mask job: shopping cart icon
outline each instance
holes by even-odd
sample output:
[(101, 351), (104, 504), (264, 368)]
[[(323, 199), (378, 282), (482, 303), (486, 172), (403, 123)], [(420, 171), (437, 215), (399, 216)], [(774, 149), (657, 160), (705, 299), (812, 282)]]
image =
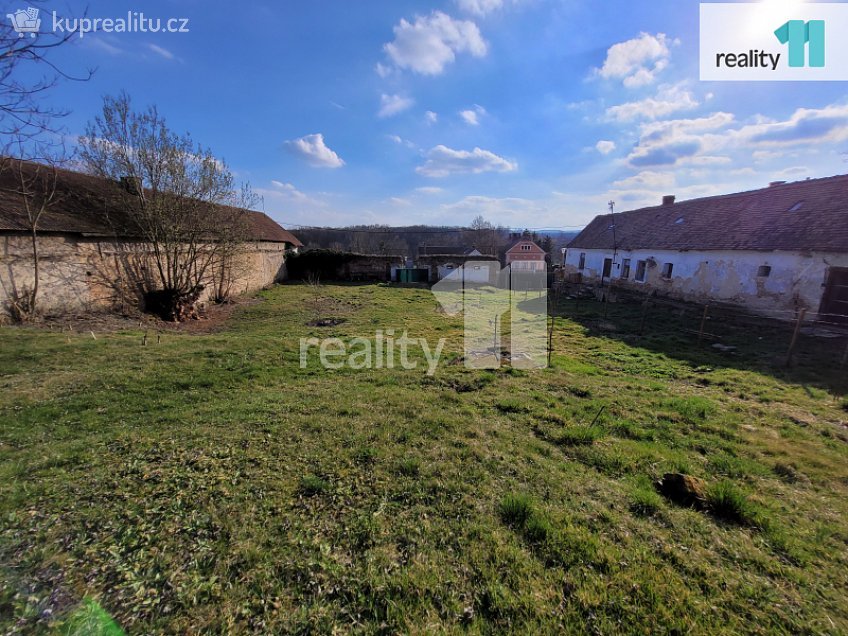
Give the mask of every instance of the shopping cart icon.
[(5, 16), (10, 19), (14, 30), (18, 33), (19, 38), (23, 38), (25, 33), (29, 33), (33, 39), (39, 31), (41, 23), (39, 16), (39, 9), (31, 7), (25, 10), (19, 10), (12, 14)]

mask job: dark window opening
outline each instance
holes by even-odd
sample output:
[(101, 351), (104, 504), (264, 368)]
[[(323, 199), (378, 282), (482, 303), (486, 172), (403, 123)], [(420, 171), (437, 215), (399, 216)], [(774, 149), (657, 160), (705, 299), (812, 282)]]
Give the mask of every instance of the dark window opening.
[(586, 254), (585, 253), (581, 253), (580, 255), (578, 268), (581, 270), (585, 269)]
[(771, 266), (763, 265), (758, 268), (757, 275), (759, 277), (769, 277), (771, 273)]
[(631, 263), (631, 259), (623, 259), (622, 267), (621, 272), (621, 278), (626, 280), (630, 278)]
[(664, 263), (662, 270), (662, 274), (661, 274), (664, 279), (671, 279), (673, 271), (673, 263)]
[(603, 265), (603, 270), (602, 277), (607, 278), (611, 276), (612, 266), (612, 258), (605, 258)]
[(635, 280), (639, 282), (645, 282), (646, 276), (647, 262), (644, 260), (638, 260), (636, 269)]

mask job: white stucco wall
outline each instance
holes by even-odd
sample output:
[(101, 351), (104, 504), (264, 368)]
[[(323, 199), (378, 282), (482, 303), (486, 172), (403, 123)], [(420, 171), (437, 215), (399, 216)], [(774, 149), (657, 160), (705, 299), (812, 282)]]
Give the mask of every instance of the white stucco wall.
[[(791, 313), (803, 307), (813, 314), (819, 310), (829, 267), (848, 267), (848, 253), (814, 253), (769, 251), (709, 251), (619, 250), (615, 257), (610, 278), (620, 284), (634, 289), (655, 290), (661, 295), (692, 301), (712, 300), (738, 304), (755, 312), (790, 319)], [(580, 271), (587, 282), (600, 281), (605, 258), (613, 258), (613, 251), (569, 248), (566, 257), (566, 272)], [(635, 278), (639, 259), (648, 262), (645, 282), (637, 282)], [(627, 283), (621, 278), (623, 259), (631, 260), (630, 274)], [(673, 263), (673, 271), (670, 281), (661, 276), (664, 263)], [(760, 266), (771, 266), (771, 273), (766, 277), (757, 276)], [(579, 270), (580, 254), (585, 253), (585, 268)]]

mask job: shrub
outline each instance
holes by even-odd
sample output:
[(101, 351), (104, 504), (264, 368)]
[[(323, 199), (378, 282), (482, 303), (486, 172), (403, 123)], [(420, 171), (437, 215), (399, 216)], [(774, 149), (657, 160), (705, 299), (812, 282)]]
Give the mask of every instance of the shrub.
[(503, 498), (499, 505), (498, 510), (500, 516), (503, 522), (509, 525), (516, 526), (523, 526), (525, 522), (529, 519), (533, 511), (532, 501), (529, 496), (522, 494), (510, 494)]

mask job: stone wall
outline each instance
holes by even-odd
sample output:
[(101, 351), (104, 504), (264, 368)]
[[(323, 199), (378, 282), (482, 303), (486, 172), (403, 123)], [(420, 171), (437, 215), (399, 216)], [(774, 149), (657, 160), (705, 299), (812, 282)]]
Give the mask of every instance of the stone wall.
[[(120, 310), (139, 305), (143, 282), (155, 280), (147, 246), (139, 242), (107, 240), (68, 235), (43, 235), (38, 238), (40, 271), (37, 303), (40, 311), (47, 315), (115, 309)], [(240, 293), (259, 289), (285, 279), (285, 243), (248, 243), (232, 269), (232, 293)], [(30, 238), (25, 234), (0, 234), (0, 316), (8, 313), (10, 300), (34, 284), (34, 273)], [(207, 300), (215, 291), (210, 281), (201, 300)]]

